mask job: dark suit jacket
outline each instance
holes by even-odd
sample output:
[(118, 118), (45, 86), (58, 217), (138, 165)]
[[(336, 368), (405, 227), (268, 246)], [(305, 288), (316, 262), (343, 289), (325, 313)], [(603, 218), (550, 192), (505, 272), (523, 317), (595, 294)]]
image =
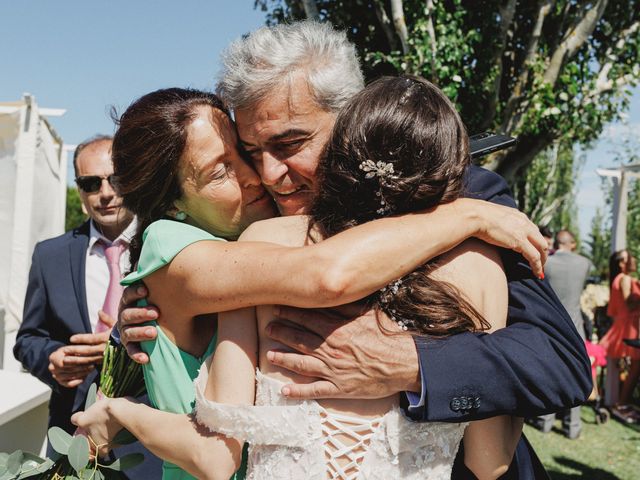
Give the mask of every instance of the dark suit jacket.
[(58, 426), (71, 433), (76, 429), (68, 420), (72, 413), (82, 408), (88, 388), (97, 376), (93, 372), (79, 387), (71, 389), (60, 386), (52, 377), (48, 369), (50, 355), (59, 348), (70, 343), (68, 338), (77, 333), (90, 333), (91, 329), (86, 301), (85, 284), (85, 270), (86, 254), (89, 238), (89, 222), (80, 227), (61, 236), (38, 243), (34, 250), (24, 308), (23, 320), (19, 330), (14, 348), (14, 355), (28, 371), (52, 388), (50, 407), (49, 427)]
[[(57, 426), (72, 434), (76, 428), (70, 423), (70, 416), (78, 410), (83, 410), (88, 388), (98, 377), (94, 370), (78, 388), (65, 388), (58, 384), (52, 377), (48, 369), (50, 353), (69, 343), (70, 337), (77, 333), (92, 333), (87, 306), (85, 284), (85, 267), (89, 236), (89, 222), (58, 237), (38, 243), (34, 250), (25, 301), (23, 317), (14, 348), (14, 355), (28, 371), (53, 389), (49, 406), (49, 427)], [(161, 478), (161, 461), (137, 444), (126, 447), (126, 452), (141, 451), (145, 456), (145, 463), (127, 472), (131, 478)], [(126, 454), (118, 448), (119, 456)]]
[[(460, 422), (504, 414), (529, 417), (552, 412), (578, 405), (586, 400), (592, 389), (590, 366), (584, 345), (567, 313), (547, 282), (535, 279), (525, 259), (513, 252), (503, 251), (502, 258), (508, 282), (509, 294), (508, 327), (491, 334), (464, 333), (441, 340), (416, 339), (423, 380), (426, 390), (426, 399), (424, 407), (412, 412), (412, 417), (424, 421)], [(474, 165), (470, 169), (467, 179), (466, 196), (515, 207), (515, 203), (505, 181), (500, 176)], [(533, 450), (521, 443), (514, 461), (535, 464), (535, 456), (524, 458)], [(525, 469), (516, 478), (544, 478), (541, 473)], [(465, 478), (457, 467), (452, 478)], [(515, 464), (513, 470), (519, 470)]]

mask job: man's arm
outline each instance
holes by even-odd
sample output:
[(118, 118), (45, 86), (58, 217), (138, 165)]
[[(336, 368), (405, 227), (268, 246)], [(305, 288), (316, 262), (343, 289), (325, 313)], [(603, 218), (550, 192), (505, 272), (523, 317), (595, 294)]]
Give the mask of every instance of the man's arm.
[(33, 254), (24, 307), (23, 320), (17, 335), (16, 342), (13, 350), (15, 358), (32, 374), (55, 390), (59, 387), (49, 370), (49, 356), (55, 351), (66, 345), (62, 342), (52, 339), (50, 334), (51, 324), (47, 293), (43, 279), (38, 245)]
[[(520, 416), (532, 416), (555, 411), (577, 405), (585, 401), (592, 390), (590, 363), (583, 343), (566, 311), (547, 282), (535, 279), (530, 269), (519, 255), (504, 251), (502, 256), (509, 287), (508, 327), (491, 334), (461, 334), (436, 342), (416, 338), (423, 388), (422, 405), (409, 408), (412, 418), (428, 421), (458, 421), (483, 418), (504, 413)], [(516, 207), (507, 185), (501, 177), (478, 167), (472, 167), (468, 179), (467, 196)]]
[[(413, 418), (429, 421), (458, 421), (479, 419), (502, 414), (527, 416), (559, 410), (583, 402), (591, 391), (590, 365), (584, 346), (567, 314), (547, 282), (534, 279), (530, 269), (516, 255), (504, 254), (503, 261), (509, 284), (509, 326), (490, 335), (465, 333), (437, 341), (428, 341), (420, 336), (415, 338), (418, 354), (407, 346), (407, 336), (390, 337), (383, 334), (370, 313), (350, 320), (326, 313), (281, 308), (280, 318), (303, 326), (304, 331), (275, 321), (269, 331), (271, 337), (301, 353), (271, 352), (268, 357), (272, 363), (304, 375), (319, 377), (323, 380), (308, 384), (288, 385), (284, 387), (288, 395), (295, 398), (382, 397), (401, 390), (420, 391), (414, 377), (418, 367), (423, 394), (421, 401), (409, 409)], [(468, 186), (469, 196), (507, 205), (515, 205), (503, 178), (474, 166)]]
[(520, 262), (509, 265), (505, 262), (506, 271), (509, 282), (509, 326), (491, 334), (463, 334), (436, 341), (416, 338), (422, 379), (426, 392), (424, 406), (410, 409), (412, 418), (427, 421), (460, 421), (483, 418), (504, 413), (526, 417), (555, 411), (580, 404), (585, 401), (592, 389), (590, 367), (584, 345), (571, 320), (547, 282), (533, 279), (527, 266)]

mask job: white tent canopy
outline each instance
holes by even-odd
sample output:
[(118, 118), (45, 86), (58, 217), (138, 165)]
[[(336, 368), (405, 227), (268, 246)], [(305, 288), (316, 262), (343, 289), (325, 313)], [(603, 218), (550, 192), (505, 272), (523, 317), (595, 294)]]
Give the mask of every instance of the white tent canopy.
[[(2, 338), (16, 331), (21, 321), (24, 299), (33, 249), (37, 242), (63, 233), (65, 216), (67, 163), (63, 142), (47, 120), (46, 116), (61, 116), (65, 110), (53, 109), (39, 109), (32, 95), (26, 94), (20, 102), (0, 103), (0, 363), (9, 356), (3, 353)], [(11, 345), (5, 345), (9, 351)]]

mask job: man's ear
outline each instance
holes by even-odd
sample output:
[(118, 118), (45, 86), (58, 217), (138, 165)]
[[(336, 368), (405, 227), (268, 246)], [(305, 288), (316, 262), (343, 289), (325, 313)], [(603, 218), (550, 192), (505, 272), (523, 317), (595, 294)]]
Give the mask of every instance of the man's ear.
[(77, 190), (80, 197), (81, 203), (81, 207), (82, 213), (86, 216), (88, 216), (89, 215), (82, 197), (82, 193), (76, 186), (76, 190)]

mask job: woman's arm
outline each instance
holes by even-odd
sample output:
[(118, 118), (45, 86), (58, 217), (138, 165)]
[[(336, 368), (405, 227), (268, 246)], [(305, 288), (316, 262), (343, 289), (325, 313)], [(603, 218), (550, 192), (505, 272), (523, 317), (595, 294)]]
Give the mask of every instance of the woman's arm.
[(640, 307), (640, 296), (638, 296), (638, 285), (633, 283), (638, 281), (628, 275), (624, 275), (621, 280), (620, 285), (622, 295), (625, 302), (629, 308), (634, 309)]
[(104, 455), (115, 446), (111, 442), (116, 433), (123, 428), (127, 429), (150, 451), (159, 457), (177, 465), (198, 478), (210, 480), (228, 480), (230, 473), (225, 477), (225, 473), (211, 468), (219, 458), (223, 459), (235, 455), (235, 440), (211, 433), (201, 426), (189, 415), (164, 412), (127, 398), (105, 398), (93, 404), (88, 410), (74, 414), (72, 418), (73, 423), (84, 430), (96, 444), (101, 445), (98, 455)]
[[(72, 418), (72, 422), (85, 430), (95, 443), (102, 446), (98, 453), (104, 456), (113, 446), (111, 442), (116, 433), (124, 428), (131, 432), (146, 448), (159, 457), (176, 465), (198, 478), (210, 480), (227, 480), (240, 466), (243, 442), (210, 431), (196, 422), (192, 415), (179, 414), (164, 412), (126, 398), (106, 398), (97, 402), (84, 412), (78, 412)], [(242, 310), (227, 312), (219, 315), (233, 321), (224, 321), (219, 323), (217, 346), (205, 393), (209, 399), (225, 404), (253, 404), (255, 389), (255, 372), (257, 349), (257, 332), (255, 322), (255, 309), (247, 308)]]
[[(222, 311), (262, 304), (284, 304), (302, 307), (327, 307), (346, 303), (362, 298), (434, 257), (451, 249), (464, 240), (474, 235), (495, 243), (529, 253), (541, 270), (541, 253), (544, 243), (535, 226), (517, 210), (468, 199), (461, 199), (438, 207), (428, 212), (381, 219), (353, 228), (312, 246), (291, 248), (265, 243), (239, 242), (198, 242), (181, 251), (168, 266), (154, 273), (146, 281), (154, 300), (179, 296), (188, 316), (205, 312)], [(273, 221), (255, 223), (242, 235), (245, 240), (257, 235), (264, 239), (264, 228), (273, 228)]]

